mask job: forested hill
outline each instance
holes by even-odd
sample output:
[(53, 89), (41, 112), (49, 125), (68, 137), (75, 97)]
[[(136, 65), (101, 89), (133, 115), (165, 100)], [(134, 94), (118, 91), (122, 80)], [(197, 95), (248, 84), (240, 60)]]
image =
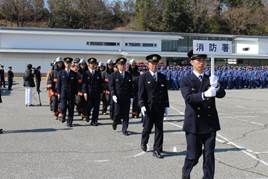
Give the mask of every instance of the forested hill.
[(46, 4), (43, 0), (0, 0), (0, 25), (11, 27), (38, 27), (61, 28), (86, 29), (106, 29), (131, 30), (169, 32), (219, 33), (226, 34), (263, 35), (268, 35), (268, 8), (267, 6), (268, 0), (175, 0), (47, 0)]

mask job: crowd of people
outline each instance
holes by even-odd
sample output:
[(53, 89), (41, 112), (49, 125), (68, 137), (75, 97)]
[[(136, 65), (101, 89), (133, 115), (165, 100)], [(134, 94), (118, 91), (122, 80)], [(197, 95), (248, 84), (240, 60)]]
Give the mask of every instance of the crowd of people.
[[(223, 66), (217, 66), (215, 69), (215, 73), (219, 78), (219, 80), (225, 89), (247, 89), (264, 88), (268, 88), (268, 66), (260, 66), (256, 67), (250, 66), (242, 66), (236, 67), (238, 66), (221, 65)], [(180, 81), (183, 77), (188, 75), (192, 70), (191, 66), (162, 66), (160, 69), (161, 72), (167, 76), (169, 83), (169, 89), (174, 90), (179, 90), (180, 88)], [(206, 68), (206, 74), (210, 74), (210, 67)]]
[[(96, 126), (98, 125), (98, 118), (100, 107), (100, 103), (102, 103), (102, 109), (101, 113), (105, 115), (109, 113), (111, 118), (114, 119), (114, 114), (118, 115), (112, 111), (118, 110), (114, 105), (115, 97), (112, 95), (113, 91), (110, 81), (113, 74), (118, 71), (118, 67), (113, 60), (109, 59), (106, 65), (97, 62), (96, 58), (90, 58), (86, 60), (77, 58), (73, 59), (69, 57), (63, 58), (59, 57), (51, 63), (51, 68), (47, 74), (47, 86), (50, 108), (56, 118), (57, 119), (63, 122), (67, 119), (68, 126), (72, 126), (73, 115), (75, 106), (82, 120), (91, 121), (91, 125)], [(128, 78), (131, 82), (129, 86), (123, 86), (123, 89), (117, 89), (122, 91), (126, 90), (129, 94), (133, 105), (132, 108), (132, 117), (138, 118), (140, 113), (137, 96), (139, 71), (135, 61), (133, 59), (129, 68), (122, 70), (128, 72), (129, 76), (123, 78)], [(68, 110), (68, 115), (66, 118), (66, 110)], [(126, 129), (124, 129), (124, 133), (127, 135)], [(125, 97), (129, 97), (127, 93)], [(121, 106), (121, 108), (125, 108), (125, 106)], [(125, 111), (130, 110), (124, 109)]]
[[(191, 171), (198, 161), (203, 149), (204, 161), (203, 165), (204, 173), (204, 178), (214, 178), (215, 161), (214, 156), (216, 133), (220, 128), (219, 120), (215, 103), (215, 98), (224, 98), (226, 89), (257, 88), (266, 88), (268, 85), (268, 67), (264, 66), (260, 67), (245, 67), (217, 66), (215, 70), (215, 75), (210, 75), (210, 69), (206, 67), (206, 55), (198, 54), (194, 54), (191, 50), (188, 55), (191, 66), (170, 66), (160, 65), (161, 56), (157, 54), (153, 54), (146, 57), (147, 64), (137, 64), (133, 58), (127, 65), (127, 59), (123, 57), (119, 57), (114, 61), (110, 59), (105, 64), (98, 62), (96, 58), (83, 59), (67, 57), (58, 57), (51, 62), (51, 67), (47, 73), (46, 85), (50, 110), (53, 114), (54, 118), (62, 123), (66, 122), (68, 127), (73, 127), (74, 112), (77, 111), (82, 121), (90, 122), (91, 126), (98, 126), (100, 110), (102, 115), (109, 115), (112, 121), (112, 129), (117, 130), (118, 125), (122, 123), (122, 134), (125, 136), (132, 135), (128, 130), (130, 113), (132, 118), (137, 118), (141, 117), (143, 124), (140, 147), (145, 153), (147, 150), (147, 145), (153, 126), (155, 127), (155, 137), (153, 149), (153, 156), (157, 158), (163, 158), (163, 117), (168, 114), (169, 102), (168, 89), (180, 89), (186, 105), (183, 130), (185, 131), (187, 147), (185, 160), (182, 171), (182, 178), (189, 179)], [(41, 91), (40, 88), (41, 76), (40, 67), (35, 68), (29, 63), (23, 76), (23, 84), (25, 88), (25, 106), (32, 106), (32, 90), (35, 86), (39, 95)], [(14, 76), (11, 68), (9, 68), (8, 76), (8, 89), (11, 90)], [(5, 73), (1, 71), (1, 87), (5, 87), (5, 78), (3, 77)]]
[(104, 115), (109, 115), (113, 122), (112, 129), (117, 130), (117, 125), (122, 124), (122, 133), (125, 137), (131, 134), (128, 130), (130, 108), (132, 108), (131, 118), (138, 118), (142, 113), (143, 127), (141, 149), (145, 151), (153, 125), (155, 125), (155, 142), (153, 156), (158, 158), (162, 158), (163, 130), (163, 117), (169, 107), (168, 92), (168, 86), (166, 77), (162, 74), (157, 72), (157, 65), (161, 58), (158, 54), (154, 54), (147, 57), (148, 65), (149, 70), (140, 72), (135, 60), (131, 60), (127, 67), (127, 59), (123, 57), (118, 58), (115, 62), (109, 58), (106, 65), (99, 63), (96, 58), (90, 58), (86, 60), (77, 58), (73, 59), (69, 57), (62, 58), (58, 57), (55, 61), (51, 62), (51, 68), (47, 74), (47, 87), (50, 110), (53, 112), (55, 119), (63, 123), (66, 122), (68, 127), (73, 127), (73, 121), (75, 108), (82, 120), (89, 122), (93, 126), (99, 126), (99, 117), (100, 105), (102, 102), (102, 109), (101, 113)]
[[(132, 135), (128, 130), (130, 107), (132, 103), (132, 117), (137, 117), (141, 114), (143, 125), (140, 147), (142, 151), (146, 152), (148, 142), (153, 126), (155, 129), (155, 138), (153, 148), (153, 156), (159, 159), (163, 158), (163, 123), (164, 115), (168, 114), (169, 103), (168, 90), (168, 75), (171, 70), (163, 66), (158, 66), (161, 56), (157, 54), (153, 54), (146, 57), (147, 62), (146, 67), (137, 65), (134, 59), (127, 66), (127, 59), (123, 57), (118, 58), (115, 62), (109, 59), (106, 65), (99, 63), (96, 58), (82, 59), (73, 59), (69, 57), (62, 58), (58, 57), (55, 61), (51, 62), (51, 68), (47, 74), (47, 87), (50, 109), (53, 112), (55, 119), (63, 123), (66, 122), (68, 127), (73, 127), (74, 110), (76, 109), (81, 119), (90, 122), (90, 126), (99, 126), (99, 112), (101, 102), (103, 106), (101, 113), (107, 115), (108, 107), (110, 117), (112, 121), (112, 129), (117, 130), (118, 125), (122, 123), (122, 134), (125, 136)], [(186, 105), (185, 113), (185, 117), (183, 129), (186, 135), (187, 149), (187, 153), (182, 171), (182, 179), (189, 179), (192, 168), (196, 165), (204, 147), (204, 178), (213, 178), (215, 165), (214, 156), (216, 133), (220, 128), (218, 116), (215, 103), (215, 98), (223, 98), (225, 95), (224, 86), (220, 84), (219, 77), (214, 75), (209, 77), (206, 73), (205, 69), (206, 63), (206, 55), (194, 55), (191, 50), (189, 57), (192, 68), (188, 67), (178, 67), (178, 70), (172, 69), (180, 74), (180, 89)]]
[[(4, 65), (1, 65), (0, 63), (0, 103), (2, 103), (1, 89), (4, 88), (6, 88), (5, 74)], [(12, 89), (14, 74), (12, 70), (12, 66), (9, 66), (8, 69), (7, 73), (8, 79), (8, 85), (7, 83), (8, 88), (7, 88), (10, 92)], [(0, 129), (0, 134), (3, 133), (3, 129)]]

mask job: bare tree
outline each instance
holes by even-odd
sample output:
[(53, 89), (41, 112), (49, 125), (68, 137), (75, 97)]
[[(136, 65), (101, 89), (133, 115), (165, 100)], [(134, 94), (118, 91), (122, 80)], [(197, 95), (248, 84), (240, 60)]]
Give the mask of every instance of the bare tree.
[(33, 15), (33, 8), (31, 4), (30, 0), (2, 0), (1, 3), (1, 12), (4, 17), (5, 18), (9, 20), (9, 21), (16, 22), (16, 24), (19, 28), (19, 26), (23, 27), (25, 22), (31, 20), (31, 19)]

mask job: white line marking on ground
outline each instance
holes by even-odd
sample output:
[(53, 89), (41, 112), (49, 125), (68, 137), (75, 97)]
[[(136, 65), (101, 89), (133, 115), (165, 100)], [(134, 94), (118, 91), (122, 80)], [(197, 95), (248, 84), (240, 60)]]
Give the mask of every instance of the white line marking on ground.
[[(227, 142), (223, 142), (228, 144), (229, 144), (235, 147), (248, 156), (261, 163), (266, 166), (268, 166), (268, 163), (263, 160), (260, 159), (253, 155), (254, 154), (256, 154), (253, 150), (245, 148), (245, 147), (240, 146), (237, 144), (236, 144), (228, 139), (222, 135), (221, 134), (217, 134), (217, 137), (219, 137), (222, 139), (216, 138), (217, 142), (218, 140), (222, 142), (224, 141), (223, 140)], [(180, 128), (182, 128), (182, 126), (169, 122), (168, 123), (174, 126), (176, 126)], [(181, 114), (182, 112), (175, 108), (171, 106), (171, 108), (175, 110), (175, 111), (180, 113)]]
[(241, 152), (245, 153), (245, 154), (259, 162), (265, 165), (266, 166), (268, 166), (268, 163), (263, 160), (259, 159), (250, 152), (251, 151), (254, 153), (256, 152), (253, 151), (249, 149), (245, 149), (247, 148), (238, 145), (232, 142), (223, 136), (219, 134), (216, 135), (227, 141), (228, 143), (241, 150)]
[(182, 129), (183, 127), (177, 124), (170, 122), (166, 122), (169, 124), (173, 126), (178, 127)]
[(264, 151), (266, 152), (253, 152), (256, 154), (268, 154), (268, 151)]
[[(143, 151), (139, 153), (134, 155), (135, 156), (131, 156), (135, 158), (143, 155), (147, 153)], [(150, 147), (147, 143), (147, 151), (151, 150), (150, 149)]]
[(174, 107), (172, 106), (169, 107), (176, 111), (181, 115), (184, 115), (184, 113), (178, 110)]
[(241, 115), (235, 115), (229, 116), (225, 115), (224, 118), (255, 118), (258, 116), (253, 116), (247, 115), (249, 116)]
[(265, 124), (260, 123), (256, 122), (250, 122), (251, 124), (258, 125), (264, 127), (265, 127)]
[(141, 152), (133, 156), (135, 158), (143, 155), (147, 153), (143, 151), (144, 152)]
[(247, 109), (247, 107), (239, 105), (236, 105), (237, 108), (243, 109)]
[[(265, 124), (257, 122), (240, 119), (236, 119), (239, 118), (240, 118), (239, 116), (235, 116), (233, 117), (229, 117), (232, 118), (236, 118), (234, 119), (240, 121), (254, 125), (261, 126), (261, 127), (265, 127)], [(241, 116), (241, 118), (253, 118), (254, 117), (255, 118), (258, 116), (249, 116), (251, 117), (247, 116), (249, 117), (242, 116), (244, 117)]]
[(175, 145), (173, 148), (173, 152), (177, 152), (177, 147)]
[(111, 160), (94, 160), (94, 162), (100, 163), (109, 162)]

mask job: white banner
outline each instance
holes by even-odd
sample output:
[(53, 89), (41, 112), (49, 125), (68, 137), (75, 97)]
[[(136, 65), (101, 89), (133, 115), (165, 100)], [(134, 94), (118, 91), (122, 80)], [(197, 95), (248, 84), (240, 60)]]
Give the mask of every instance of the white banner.
[(201, 40), (194, 40), (193, 43), (193, 53), (196, 54), (201, 54), (214, 55), (218, 55), (231, 54), (232, 52), (232, 42), (230, 41), (219, 41)]

